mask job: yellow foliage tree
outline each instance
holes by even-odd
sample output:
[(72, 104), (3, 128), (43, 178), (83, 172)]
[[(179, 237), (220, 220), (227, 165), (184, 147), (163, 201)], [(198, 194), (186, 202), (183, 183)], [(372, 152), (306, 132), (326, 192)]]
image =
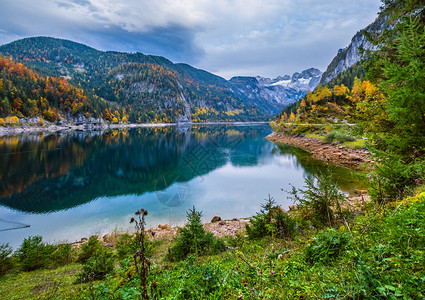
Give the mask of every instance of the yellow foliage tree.
[(307, 101), (310, 103), (314, 102), (313, 101), (313, 96), (312, 92), (308, 92), (306, 96)]
[(306, 105), (305, 99), (303, 98), (302, 98), (300, 103), (300, 107), (303, 108), (304, 112), (305, 111)]
[(354, 80), (354, 84), (352, 90), (351, 89), (351, 94), (349, 97), (349, 99), (353, 102), (359, 102), (362, 98), (362, 83), (360, 79), (356, 77)]
[(333, 91), (334, 89), (334, 94), (337, 96), (347, 95), (351, 92), (350, 91), (344, 84), (339, 85), (335, 85)]
[(309, 103), (314, 102), (314, 103), (324, 99), (327, 97), (331, 97), (332, 95), (332, 93), (329, 88), (319, 85), (316, 89), (314, 93), (310, 95), (308, 93), (307, 95), (307, 99)]
[(19, 123), (19, 118), (16, 116), (12, 116), (10, 117), (6, 117), (5, 119), (5, 123), (10, 124), (14, 124), (12, 125)]

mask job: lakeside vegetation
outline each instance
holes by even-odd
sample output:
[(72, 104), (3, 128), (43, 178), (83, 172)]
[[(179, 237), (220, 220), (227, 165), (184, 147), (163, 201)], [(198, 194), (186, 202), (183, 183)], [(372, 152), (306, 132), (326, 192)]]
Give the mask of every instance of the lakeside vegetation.
[(371, 194), (384, 204), (411, 195), (413, 186), (425, 176), (425, 51), (423, 46), (425, 42), (425, 34), (424, 30), (425, 14), (420, 1), (383, 0), (381, 15), (385, 15), (391, 27), (383, 32), (369, 35), (370, 40), (378, 50), (368, 53), (363, 64), (367, 69), (366, 80), (355, 79), (351, 90), (342, 83), (333, 87), (321, 86), (293, 105), (284, 109), (272, 124), (274, 129), (289, 134), (305, 134), (322, 136), (323, 142), (354, 143), (354, 148), (364, 144), (374, 155), (375, 165), (371, 177)]
[(425, 53), (424, 10), (420, 1), (383, 0), (383, 13), (389, 14), (395, 28), (378, 37), (373, 37), (380, 50), (369, 56), (367, 80), (355, 80), (351, 89), (341, 84), (331, 88), (321, 86), (295, 105), (284, 110), (273, 125), (276, 130), (291, 134), (308, 134), (321, 136), (325, 142), (354, 143), (361, 138), (375, 155), (374, 171), (370, 175), (372, 201), (364, 203), (350, 203), (326, 175), (308, 178), (303, 189), (292, 189), (292, 196), (299, 209), (289, 213), (283, 212), (271, 197), (267, 199), (244, 233), (219, 239), (204, 231), (200, 222), (201, 214), (194, 208), (188, 212), (186, 225), (172, 242), (161, 240), (148, 241), (144, 228), (149, 216), (145, 209), (138, 210), (130, 221), (135, 224), (136, 235), (119, 235), (108, 245), (101, 244), (94, 235), (79, 250), (67, 245), (48, 245), (38, 236), (26, 238), (16, 252), (3, 243), (0, 247), (0, 297), (9, 299), (36, 298), (147, 299), (315, 299), (319, 298), (356, 299), (423, 299), (425, 282), (425, 128), (425, 69)]
[(138, 210), (130, 222), (135, 224), (136, 234), (111, 235), (107, 245), (101, 243), (95, 235), (79, 248), (72, 248), (70, 244), (52, 245), (44, 243), (40, 237), (30, 237), (24, 240), (20, 247), (10, 256), (12, 251), (6, 244), (0, 247), (1, 268), (0, 297), (11, 299), (77, 299), (279, 299), (338, 298), (342, 299), (385, 298), (422, 299), (425, 280), (425, 194), (423, 186), (418, 184), (416, 196), (383, 205), (376, 201), (353, 205), (347, 202), (328, 177), (322, 176), (307, 182), (305, 189), (293, 190), (293, 195), (297, 200), (298, 210), (284, 213), (269, 196), (264, 203), (256, 216), (252, 218), (246, 232), (218, 239), (205, 232), (200, 221), (201, 213), (194, 208), (188, 212), (186, 225), (171, 242), (163, 239), (147, 240), (147, 231), (143, 230), (149, 216), (146, 210)]

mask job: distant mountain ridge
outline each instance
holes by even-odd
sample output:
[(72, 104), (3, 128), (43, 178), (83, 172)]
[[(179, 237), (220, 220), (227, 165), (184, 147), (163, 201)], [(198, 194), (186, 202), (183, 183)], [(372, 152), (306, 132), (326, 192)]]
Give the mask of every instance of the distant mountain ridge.
[(264, 108), (274, 112), (300, 99), (306, 95), (308, 91), (313, 91), (319, 83), (322, 73), (319, 69), (311, 68), (298, 73), (298, 71), (291, 76), (289, 75), (279, 76), (273, 79), (258, 76), (256, 77), (244, 77), (240, 76), (231, 78), (230, 82), (234, 84), (237, 89), (235, 92), (252, 101), (259, 98), (264, 100)]
[(306, 91), (313, 90), (319, 84), (322, 73), (324, 73), (319, 70), (314, 68), (309, 69), (305, 70), (300, 73), (297, 72), (292, 75), (292, 77), (288, 75), (278, 77), (274, 79), (264, 78), (257, 76), (256, 78), (261, 86), (267, 87), (274, 86), (281, 86), (287, 88), (293, 88), (302, 91)]
[(172, 62), (164, 57), (134, 53), (125, 53), (110, 51), (100, 51), (86, 45), (67, 40), (45, 37), (31, 37), (0, 46), (0, 54), (6, 57), (10, 57), (24, 64), (43, 76), (62, 77), (75, 86), (83, 89), (89, 98), (97, 97), (107, 104), (119, 105), (118, 115), (110, 111), (83, 112), (87, 115), (96, 114), (95, 116), (111, 121), (116, 117), (121, 122), (124, 113), (130, 123), (192, 121), (196, 122), (215, 121), (226, 121), (265, 120), (277, 113), (286, 105), (298, 100), (317, 85), (319, 70), (313, 69), (273, 79), (251, 77), (249, 86), (241, 79), (233, 78), (229, 81), (206, 71), (198, 69), (186, 64)]

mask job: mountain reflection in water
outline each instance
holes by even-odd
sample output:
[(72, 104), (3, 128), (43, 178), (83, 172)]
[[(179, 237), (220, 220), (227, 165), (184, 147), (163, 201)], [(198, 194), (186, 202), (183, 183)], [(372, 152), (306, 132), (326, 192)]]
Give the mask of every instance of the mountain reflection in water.
[[(127, 218), (136, 210), (143, 207), (151, 210), (153, 214), (148, 217), (148, 225), (154, 226), (161, 222), (180, 224), (184, 222), (185, 211), (193, 205), (204, 211), (205, 219), (217, 213), (224, 217), (248, 217), (255, 214), (263, 200), (270, 192), (283, 207), (291, 204), (283, 190), (288, 189), (288, 182), (301, 188), (305, 176), (324, 171), (325, 164), (312, 159), (308, 153), (293, 147), (275, 145), (264, 138), (272, 131), (269, 125), (236, 126), (232, 125), (195, 125), (182, 127), (141, 128), (137, 129), (63, 133), (40, 135), (0, 137), (0, 228), (9, 226), (1, 219), (31, 224), (30, 228), (15, 230), (14, 234), (21, 239), (12, 238), (13, 234), (0, 231), (0, 238), (4, 237), (15, 245), (30, 234), (41, 234), (49, 240), (71, 240), (86, 235), (113, 230), (117, 226), (128, 229)], [(358, 178), (349, 169), (333, 168), (332, 172), (339, 182), (343, 190), (353, 189), (358, 183)]]

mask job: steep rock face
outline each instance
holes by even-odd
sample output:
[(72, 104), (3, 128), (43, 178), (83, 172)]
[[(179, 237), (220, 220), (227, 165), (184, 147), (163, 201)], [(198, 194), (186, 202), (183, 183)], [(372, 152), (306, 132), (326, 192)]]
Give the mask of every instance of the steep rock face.
[(287, 75), (278, 77), (274, 79), (259, 77), (233, 77), (229, 82), (233, 84), (233, 91), (240, 96), (244, 98), (251, 103), (261, 103), (262, 109), (272, 114), (279, 112), (283, 107), (292, 103), (302, 98), (308, 91), (313, 90), (319, 83), (322, 73), (320, 70), (312, 68), (303, 71), (300, 73), (296, 72), (291, 76)]
[(320, 81), (321, 84), (325, 84), (333, 79), (343, 72), (351, 67), (356, 63), (360, 62), (361, 59), (364, 58), (364, 54), (362, 53), (361, 49), (374, 51), (375, 47), (366, 37), (365, 32), (374, 33), (374, 34), (383, 32), (383, 30), (389, 26), (386, 21), (386, 16), (380, 16), (371, 24), (364, 29), (356, 33), (348, 47), (339, 50), (337, 54), (327, 68), (328, 69), (324, 72)]

